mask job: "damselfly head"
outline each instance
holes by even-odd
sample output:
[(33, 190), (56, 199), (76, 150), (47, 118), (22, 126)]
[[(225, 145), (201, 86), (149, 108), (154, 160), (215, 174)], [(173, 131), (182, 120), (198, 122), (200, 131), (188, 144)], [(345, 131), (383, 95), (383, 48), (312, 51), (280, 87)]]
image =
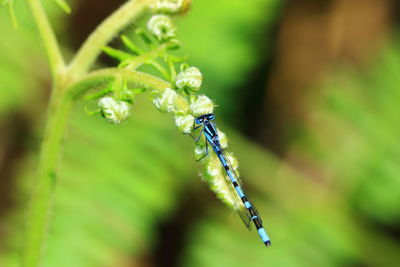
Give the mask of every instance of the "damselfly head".
[(208, 114), (204, 114), (196, 118), (195, 122), (197, 123), (195, 124), (201, 124), (207, 121), (210, 121), (215, 119), (215, 118), (214, 114), (210, 113)]
[(208, 114), (207, 117), (208, 120), (214, 120), (215, 118), (214, 114)]

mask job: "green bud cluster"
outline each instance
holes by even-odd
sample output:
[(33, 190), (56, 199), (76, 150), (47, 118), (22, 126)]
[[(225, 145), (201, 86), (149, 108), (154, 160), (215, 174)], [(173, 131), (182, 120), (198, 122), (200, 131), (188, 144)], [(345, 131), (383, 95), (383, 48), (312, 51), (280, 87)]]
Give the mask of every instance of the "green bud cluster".
[(190, 109), (192, 114), (197, 117), (198, 116), (209, 113), (212, 113), (214, 109), (214, 104), (207, 96), (203, 95), (199, 95), (191, 98), (191, 100)]
[(171, 15), (184, 14), (189, 10), (191, 4), (191, 0), (159, 0), (150, 6), (150, 8), (154, 15), (150, 19), (148, 22), (147, 27), (150, 33), (161, 43), (168, 42), (176, 38), (176, 28), (171, 18)]
[(172, 15), (185, 14), (189, 9), (191, 5), (191, 0), (159, 0), (150, 7), (154, 14), (155, 13), (159, 13)]
[(194, 67), (189, 67), (178, 74), (176, 78), (176, 84), (177, 88), (184, 90), (188, 93), (195, 93), (200, 90), (200, 89), (202, 82), (202, 78), (203, 80), (202, 74), (198, 68)]
[[(144, 64), (152, 65), (162, 76), (171, 83), (169, 88), (163, 89), (157, 89), (150, 92), (150, 97), (155, 107), (160, 111), (173, 114), (176, 128), (183, 134), (192, 134), (195, 124), (196, 117), (213, 112), (215, 105), (212, 100), (203, 94), (197, 94), (202, 87), (203, 75), (197, 67), (187, 65), (185, 58), (178, 58), (167, 53), (181, 45), (177, 38), (175, 25), (171, 16), (187, 12), (191, 0), (159, 0), (151, 6), (152, 15), (147, 23), (147, 36), (145, 31), (140, 31), (139, 35), (148, 44), (149, 52), (137, 45), (126, 37), (122, 36), (122, 41), (127, 48), (135, 53), (129, 53), (108, 47), (104, 49), (107, 54), (117, 59), (122, 63), (118, 67), (134, 70)], [(210, 188), (217, 196), (221, 200), (230, 207), (234, 208), (235, 202), (232, 195), (229, 179), (218, 158), (212, 151), (207, 158), (202, 159), (203, 167), (202, 177), (209, 184)], [(111, 96), (104, 97), (99, 102), (101, 113), (107, 120), (113, 123), (120, 123), (129, 116), (130, 102), (124, 98), (131, 99), (128, 94), (123, 92), (131, 92), (127, 90), (122, 90), (116, 94), (118, 98)], [(194, 147), (194, 155), (196, 159), (201, 159), (206, 153), (206, 139), (202, 136)], [(228, 147), (228, 141), (225, 133), (217, 128), (221, 146), (225, 151)], [(234, 171), (238, 174), (238, 161), (229, 151), (226, 155)], [(175, 64), (181, 64), (180, 71), (176, 73)]]
[(214, 105), (210, 99), (204, 95), (196, 96), (198, 95), (182, 95), (179, 90), (185, 87), (184, 93), (189, 92), (193, 94), (193, 92), (199, 90), (201, 85), (202, 76), (199, 70), (193, 66), (178, 73), (175, 85), (178, 90), (168, 88), (163, 91), (154, 91), (152, 95), (153, 97), (153, 103), (158, 110), (175, 114), (175, 122), (180, 132), (187, 134), (191, 133), (192, 129), (193, 129), (195, 117), (206, 113), (210, 113), (213, 111)]
[(169, 88), (168, 88), (161, 92), (155, 91), (153, 93), (153, 103), (158, 110), (162, 112), (166, 112), (173, 113), (177, 115), (183, 115), (188, 114), (189, 110), (189, 105), (185, 97), (181, 95), (174, 90)]
[(191, 132), (193, 128), (193, 123), (195, 119), (195, 118), (193, 115), (189, 114), (187, 115), (176, 115), (175, 118), (175, 123), (178, 129), (181, 133), (187, 134), (191, 133)]
[(169, 16), (161, 14), (157, 14), (159, 15), (153, 15), (148, 22), (147, 27), (150, 33), (160, 42), (166, 42), (176, 37), (176, 29), (174, 24), (172, 20)]
[(105, 118), (111, 123), (115, 124), (119, 124), (124, 121), (129, 117), (130, 113), (130, 106), (127, 102), (119, 100), (116, 100), (114, 97), (108, 96), (102, 98), (98, 101), (98, 105), (100, 109), (100, 114)]

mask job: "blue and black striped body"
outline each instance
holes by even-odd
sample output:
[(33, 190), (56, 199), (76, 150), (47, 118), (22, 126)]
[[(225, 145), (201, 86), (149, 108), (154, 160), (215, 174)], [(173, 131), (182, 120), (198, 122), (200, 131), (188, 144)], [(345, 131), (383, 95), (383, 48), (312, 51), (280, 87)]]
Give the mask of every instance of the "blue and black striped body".
[[(265, 245), (270, 246), (271, 242), (263, 226), (262, 221), (258, 213), (253, 204), (249, 201), (242, 188), (240, 184), (239, 179), (229, 161), (221, 146), (217, 130), (215, 126), (211, 121), (215, 119), (213, 114), (207, 114), (200, 116), (196, 119), (196, 123), (202, 125), (204, 134), (207, 141), (211, 146), (221, 162), (229, 178), (231, 184), (228, 186), (233, 186), (237, 195), (241, 201), (240, 205), (243, 207), (235, 207), (239, 213), (240, 216), (248, 228), (250, 226), (250, 221), (252, 221), (257, 229), (258, 233)], [(248, 219), (249, 223), (246, 223)]]

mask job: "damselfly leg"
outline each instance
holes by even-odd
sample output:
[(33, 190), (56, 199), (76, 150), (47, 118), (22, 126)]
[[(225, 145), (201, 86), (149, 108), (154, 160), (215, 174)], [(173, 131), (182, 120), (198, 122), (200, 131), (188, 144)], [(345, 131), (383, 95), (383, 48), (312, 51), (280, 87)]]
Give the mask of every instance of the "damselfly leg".
[[(197, 161), (201, 161), (201, 160), (209, 155), (208, 144), (207, 140), (206, 142), (205, 140), (205, 154), (199, 158), (195, 160)], [(204, 126), (200, 131), (200, 133), (198, 137), (197, 138), (195, 137), (190, 133), (189, 134), (196, 143), (198, 143), (203, 135), (204, 130)], [(195, 127), (194, 126), (193, 130), (196, 130), (203, 126), (201, 125), (199, 125)]]

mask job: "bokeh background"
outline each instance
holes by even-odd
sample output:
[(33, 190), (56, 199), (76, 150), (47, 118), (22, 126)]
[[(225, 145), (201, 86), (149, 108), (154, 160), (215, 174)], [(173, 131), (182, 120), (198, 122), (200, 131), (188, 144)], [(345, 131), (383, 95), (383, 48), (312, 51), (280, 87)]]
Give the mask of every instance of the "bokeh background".
[[(108, 124), (99, 116), (85, 114), (86, 103), (77, 103), (69, 122), (63, 149), (43, 266), (59, 267), (126, 266), (398, 266), (400, 262), (400, 73), (399, 5), (397, 0), (193, 0), (192, 12), (177, 20), (180, 40), (184, 43), (182, 55), (189, 55), (189, 62), (201, 69), (204, 75), (203, 92), (216, 101), (217, 122), (230, 138), (230, 149), (238, 157), (246, 190), (256, 204), (272, 240), (272, 247), (265, 248), (254, 231), (248, 232), (236, 215), (217, 200), (199, 176), (200, 165), (192, 158), (193, 140), (178, 133), (170, 116), (156, 111), (144, 95), (135, 103), (133, 115), (125, 125), (117, 126)], [(50, 90), (49, 72), (44, 51), (24, 1), (15, 1), (20, 27), (15, 31), (5, 8), (0, 11), (0, 267), (17, 267), (29, 199)], [(69, 1), (73, 8), (72, 15), (65, 15), (50, 1), (43, 1), (68, 59), (98, 23), (119, 6), (123, 0)], [(98, 65), (112, 65), (117, 63), (102, 55)]]

